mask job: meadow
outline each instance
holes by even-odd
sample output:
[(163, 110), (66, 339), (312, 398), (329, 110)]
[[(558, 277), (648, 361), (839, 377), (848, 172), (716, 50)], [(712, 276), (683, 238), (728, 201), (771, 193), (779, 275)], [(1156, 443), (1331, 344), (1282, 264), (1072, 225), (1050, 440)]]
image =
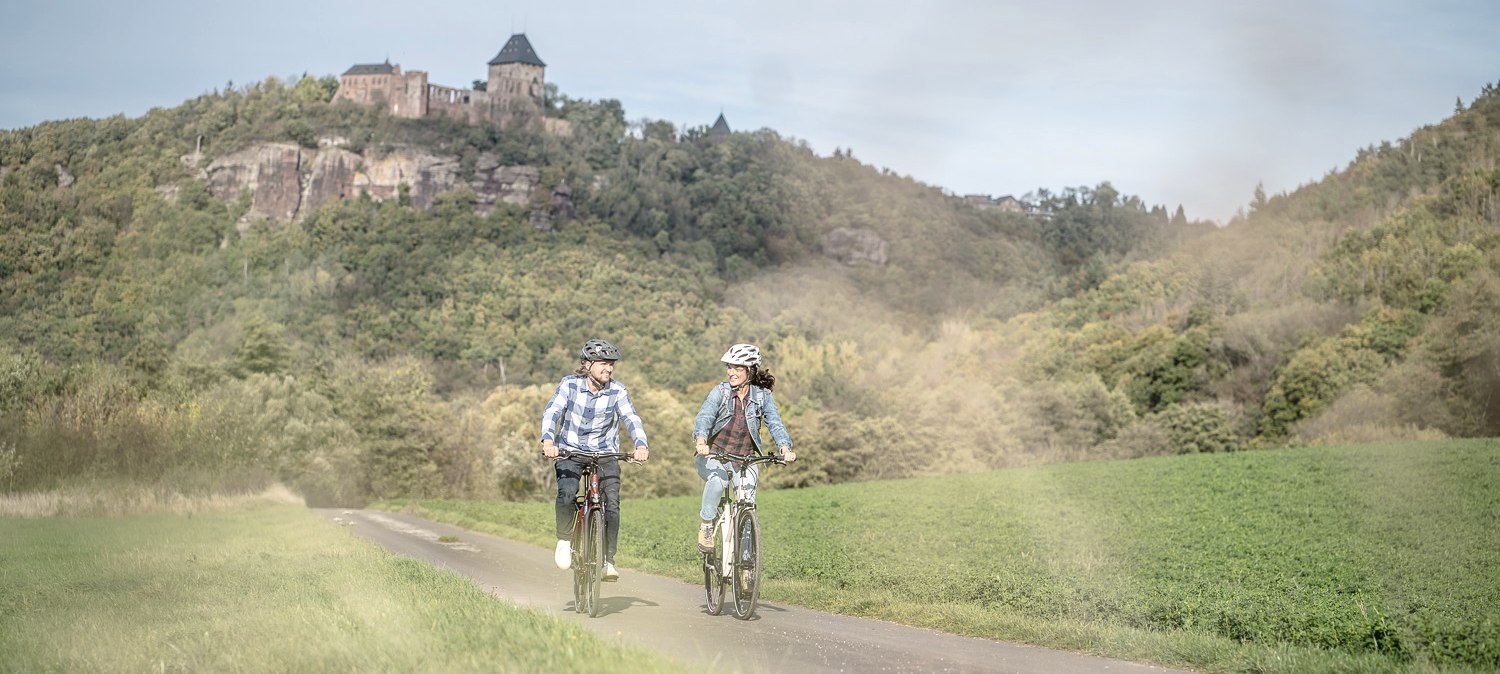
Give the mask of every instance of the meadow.
[[(763, 491), (759, 501), (766, 546), (764, 599), (985, 637), (1019, 641), (1207, 671), (1313, 672), (1340, 671), (1494, 671), (1500, 668), (1500, 440), (1461, 440), (1273, 450), (1031, 467), (984, 473)], [(698, 499), (679, 497), (625, 502), (619, 561), (624, 566), (698, 581), (698, 561), (691, 543)], [(425, 500), (381, 504), (515, 538), (549, 545), (550, 503)]]
[(298, 506), (250, 507), (230, 512), (162, 513), (101, 517), (0, 518), (0, 672), (171, 671), (265, 672), (586, 672), (607, 661), (614, 672), (686, 671), (655, 654), (606, 642), (576, 623), (495, 600), (469, 581), (420, 562), (392, 555)]

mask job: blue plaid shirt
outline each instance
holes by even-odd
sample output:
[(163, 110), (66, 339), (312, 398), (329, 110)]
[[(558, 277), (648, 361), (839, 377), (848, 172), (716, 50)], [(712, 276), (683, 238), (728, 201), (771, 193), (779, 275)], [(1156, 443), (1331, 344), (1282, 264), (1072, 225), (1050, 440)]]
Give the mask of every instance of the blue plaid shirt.
[[(574, 374), (563, 378), (542, 415), (542, 441), (552, 439), (560, 448), (591, 453), (619, 452), (619, 422), (623, 420), (634, 440), (635, 447), (649, 446), (642, 422), (633, 407), (625, 387), (613, 379), (606, 388), (596, 394), (589, 389), (587, 376)], [(553, 432), (561, 416), (561, 428), (559, 434)]]

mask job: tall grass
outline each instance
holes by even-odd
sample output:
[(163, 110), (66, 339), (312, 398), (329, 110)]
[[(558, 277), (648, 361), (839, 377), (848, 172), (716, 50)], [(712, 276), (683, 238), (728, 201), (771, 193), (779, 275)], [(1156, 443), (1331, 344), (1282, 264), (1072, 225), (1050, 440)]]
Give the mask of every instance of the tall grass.
[[(1265, 451), (1037, 467), (989, 473), (763, 492), (760, 501), (766, 547), (765, 598), (853, 614), (874, 616), (980, 636), (1018, 640), (1214, 671), (1355, 671), (1494, 670), (1500, 657), (1500, 441), (1478, 440)], [(695, 497), (625, 502), (620, 562), (696, 582)], [(546, 543), (551, 504), (424, 502), (416, 504), (430, 516)]]
[(642, 672), (681, 671), (674, 664), (642, 650), (609, 644), (575, 623), (494, 600), (470, 582), (423, 563), (388, 554), (304, 510), (285, 506), (195, 515), (156, 514), (103, 518), (0, 519), (0, 672), (186, 671), (281, 672), (575, 672), (598, 671)]
[(237, 493), (209, 493), (191, 494), (169, 487), (148, 487), (143, 485), (116, 483), (80, 483), (52, 490), (9, 493), (0, 493), (0, 517), (41, 518), (60, 516), (112, 516), (149, 513), (170, 513), (182, 515), (206, 512), (226, 512), (267, 505), (304, 505), (304, 499), (279, 483), (274, 483), (263, 490)]

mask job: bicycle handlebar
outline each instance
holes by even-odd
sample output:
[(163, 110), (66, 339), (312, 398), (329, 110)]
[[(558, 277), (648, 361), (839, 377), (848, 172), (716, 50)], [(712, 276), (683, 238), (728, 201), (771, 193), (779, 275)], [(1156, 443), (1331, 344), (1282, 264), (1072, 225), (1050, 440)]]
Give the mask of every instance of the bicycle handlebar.
[(747, 467), (759, 463), (770, 463), (780, 465), (784, 465), (787, 463), (778, 456), (768, 454), (762, 455), (734, 455), (719, 451), (711, 451), (708, 457), (717, 459), (721, 461), (743, 462)]
[(595, 453), (576, 451), (570, 451), (559, 447), (557, 457), (551, 457), (554, 461), (562, 459), (567, 459), (587, 461), (597, 464), (599, 460), (606, 459), (624, 459), (628, 463), (639, 464), (643, 463), (635, 460), (632, 453), (615, 452), (611, 453)]

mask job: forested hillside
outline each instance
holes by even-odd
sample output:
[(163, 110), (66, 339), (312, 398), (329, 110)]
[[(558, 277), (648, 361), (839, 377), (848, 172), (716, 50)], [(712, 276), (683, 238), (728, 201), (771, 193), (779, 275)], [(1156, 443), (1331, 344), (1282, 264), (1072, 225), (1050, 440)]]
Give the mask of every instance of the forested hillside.
[[(1046, 218), (976, 209), (934, 187), (760, 129), (713, 143), (706, 128), (627, 120), (620, 103), (552, 97), (549, 113), (571, 121), (572, 135), (387, 117), (374, 108), (331, 102), (333, 78), (235, 86), (133, 119), (66, 120), (0, 135), (0, 489), (37, 490), (120, 480), (177, 489), (233, 489), (281, 479), (321, 502), (409, 495), (536, 497), (551, 470), (535, 456), (541, 406), (585, 339), (605, 336), (626, 352), (618, 373), (642, 409), (657, 457), (626, 483), (637, 494), (684, 494), (698, 483), (688, 465), (690, 422), (728, 343), (753, 340), (764, 347), (794, 439), (805, 460), (777, 475), (786, 484), (809, 484), (1067, 460), (1245, 448), (1303, 440), (1493, 434), (1500, 423), (1496, 194), (1500, 99), (1490, 87), (1464, 111), (1399, 143), (1366, 150), (1347, 168), (1289, 195), (1257, 196), (1247, 215), (1219, 231), (1103, 185), (1039, 191), (1033, 202)], [(249, 219), (250, 198), (216, 199), (194, 166), (267, 141), (314, 148), (334, 137), (350, 150), (375, 154), (413, 148), (459, 156), (467, 172), (481, 155), (541, 169), (532, 203), (476, 213), (474, 193), (459, 188), (422, 210), (406, 199), (350, 198), (285, 222)], [(528, 217), (560, 185), (569, 185), (577, 215), (541, 232)], [(853, 233), (885, 254), (857, 261), (839, 256), (837, 235)]]

